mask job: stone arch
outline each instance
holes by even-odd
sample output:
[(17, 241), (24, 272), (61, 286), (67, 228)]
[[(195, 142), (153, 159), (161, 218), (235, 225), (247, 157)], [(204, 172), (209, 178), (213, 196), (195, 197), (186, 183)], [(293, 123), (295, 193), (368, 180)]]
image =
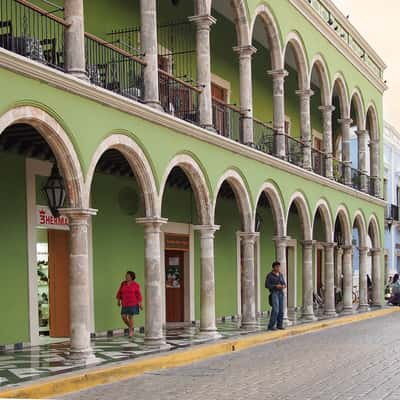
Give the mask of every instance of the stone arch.
[(124, 156), (140, 186), (144, 197), (145, 211), (147, 217), (154, 216), (160, 216), (160, 211), (157, 202), (157, 189), (152, 168), (143, 151), (139, 145), (131, 138), (124, 134), (119, 134), (115, 133), (104, 139), (96, 149), (92, 157), (85, 181), (86, 187), (86, 195), (89, 202), (90, 196), (91, 188), (96, 167), (100, 159), (105, 152), (112, 149), (117, 150)]
[(377, 219), (375, 215), (371, 215), (368, 222), (368, 233), (371, 239), (373, 249), (377, 249), (381, 248), (381, 242), (379, 224)]
[(331, 105), (330, 86), (329, 81), (329, 71), (326, 63), (322, 55), (318, 54), (313, 58), (310, 68), (308, 82), (310, 88), (311, 86), (312, 74), (315, 68), (320, 80), (321, 88), (321, 106), (327, 106)]
[(254, 232), (253, 216), (251, 203), (250, 196), (248, 192), (247, 187), (244, 180), (238, 172), (234, 170), (228, 170), (219, 179), (214, 192), (213, 216), (213, 220), (215, 219), (215, 215), (218, 195), (222, 185), (226, 180), (229, 183), (235, 195), (236, 199), (239, 209), (242, 221), (242, 227), (245, 232)]
[(350, 219), (348, 211), (346, 207), (342, 205), (340, 206), (339, 206), (336, 212), (335, 219), (335, 224), (338, 219), (341, 226), (342, 230), (344, 234), (345, 244), (346, 246), (350, 246), (352, 243), (352, 231), (350, 223)]
[(310, 213), (308, 205), (304, 195), (300, 192), (295, 192), (291, 197), (288, 204), (288, 208), (286, 214), (286, 223), (285, 232), (287, 232), (288, 225), (291, 205), (295, 204), (300, 213), (300, 217), (302, 225), (303, 235), (304, 240), (312, 240), (312, 226)]
[(268, 199), (270, 203), (274, 220), (275, 228), (275, 234), (280, 237), (286, 236), (286, 224), (285, 219), (283, 202), (279, 192), (275, 185), (271, 182), (265, 182), (258, 193), (256, 200), (255, 206), (255, 210), (253, 214), (252, 226), (255, 227), (257, 205), (260, 198), (263, 192)]
[(365, 219), (361, 211), (357, 211), (354, 217), (352, 226), (357, 228), (358, 230), (360, 247), (367, 247), (367, 233)]
[(379, 141), (379, 133), (378, 118), (376, 109), (375, 104), (371, 103), (370, 102), (367, 109), (366, 118), (366, 127), (367, 125), (367, 121), (369, 122), (370, 132), (369, 131), (370, 137), (373, 140)]
[(340, 118), (349, 118), (350, 114), (350, 105), (347, 87), (346, 82), (344, 77), (341, 73), (337, 73), (334, 78), (332, 85), (331, 95), (331, 99), (333, 99), (333, 96), (335, 88), (339, 89), (338, 90), (339, 95), (340, 109), (341, 113)]
[(15, 124), (27, 124), (36, 129), (49, 145), (56, 159), (65, 181), (68, 200), (70, 208), (84, 208), (89, 205), (85, 202), (83, 177), (80, 162), (74, 147), (68, 135), (62, 126), (50, 115), (38, 107), (30, 106), (18, 106), (8, 111), (0, 117), (0, 135), (8, 127)]
[(171, 160), (166, 168), (161, 182), (159, 196), (158, 207), (161, 214), (163, 197), (165, 190), (167, 180), (173, 168), (178, 167), (182, 169), (186, 175), (189, 181), (195, 196), (198, 217), (201, 225), (213, 225), (214, 220), (211, 212), (212, 208), (209, 188), (207, 184), (207, 179), (205, 174), (197, 162), (189, 154), (178, 154)]
[(331, 212), (327, 203), (324, 199), (322, 199), (317, 202), (313, 215), (313, 224), (312, 228), (314, 229), (315, 218), (316, 218), (318, 212), (319, 212), (322, 218), (325, 228), (324, 226), (325, 234), (325, 239), (327, 243), (333, 243), (334, 229)]
[(362, 95), (358, 88), (357, 88), (355, 89), (354, 89), (351, 96), (350, 105), (354, 104), (355, 120), (354, 122), (356, 123), (359, 130), (361, 130), (365, 129), (364, 103), (363, 100)]
[(292, 47), (295, 57), (296, 64), (298, 71), (298, 80), (299, 90), (305, 90), (309, 89), (308, 76), (309, 75), (307, 57), (305, 47), (302, 39), (298, 32), (293, 31), (288, 34), (283, 52), (283, 57), (282, 64), (285, 65), (285, 59), (287, 50), (289, 45)]
[(266, 33), (270, 47), (271, 54), (272, 68), (274, 70), (281, 70), (284, 66), (282, 62), (282, 48), (278, 25), (273, 14), (269, 8), (265, 4), (261, 4), (256, 7), (250, 26), (250, 37), (252, 41), (254, 33), (254, 28), (257, 17), (260, 17), (263, 23)]

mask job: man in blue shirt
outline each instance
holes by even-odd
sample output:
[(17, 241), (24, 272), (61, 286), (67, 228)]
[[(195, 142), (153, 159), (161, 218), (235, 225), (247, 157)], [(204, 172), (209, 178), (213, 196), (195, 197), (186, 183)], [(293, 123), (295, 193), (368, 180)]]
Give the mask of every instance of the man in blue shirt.
[(283, 291), (286, 287), (286, 283), (283, 276), (280, 272), (280, 263), (276, 260), (272, 265), (272, 270), (267, 276), (265, 282), (265, 286), (270, 292), (270, 304), (272, 307), (271, 314), (268, 326), (268, 330), (284, 329), (283, 325), (284, 295)]

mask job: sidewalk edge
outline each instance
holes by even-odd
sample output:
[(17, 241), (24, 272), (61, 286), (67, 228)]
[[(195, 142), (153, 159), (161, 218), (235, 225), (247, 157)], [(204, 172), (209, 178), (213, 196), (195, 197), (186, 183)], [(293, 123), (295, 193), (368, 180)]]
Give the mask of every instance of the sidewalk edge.
[(79, 371), (73, 372), (67, 376), (47, 379), (37, 383), (30, 384), (20, 387), (0, 391), (0, 398), (48, 398), (90, 388), (102, 384), (107, 384), (134, 377), (147, 372), (186, 365), (193, 362), (271, 342), (328, 328), (337, 327), (360, 321), (388, 315), (393, 313), (400, 312), (400, 308), (390, 308), (321, 321), (315, 322), (293, 327), (286, 330), (253, 334), (247, 336), (210, 343), (172, 352), (130, 361), (126, 361), (122, 364), (96, 368), (83, 373)]

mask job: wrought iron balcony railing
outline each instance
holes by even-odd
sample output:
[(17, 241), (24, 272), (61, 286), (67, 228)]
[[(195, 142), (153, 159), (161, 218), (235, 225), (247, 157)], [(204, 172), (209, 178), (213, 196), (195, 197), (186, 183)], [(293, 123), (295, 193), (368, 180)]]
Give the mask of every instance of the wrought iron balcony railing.
[(287, 158), (288, 162), (289, 162), (300, 167), (303, 167), (303, 154), (304, 154), (303, 150), (304, 146), (302, 142), (301, 141), (290, 136), (286, 135), (286, 146)]
[(67, 24), (64, 20), (52, 14), (47, 13), (43, 10), (23, 0), (0, 0), (0, 46), (15, 53), (60, 70), (64, 70), (64, 31)]
[(351, 178), (352, 186), (354, 189), (361, 190), (361, 184), (362, 174), (360, 170), (352, 168), (351, 171)]
[(85, 33), (86, 68), (89, 79), (91, 83), (119, 94), (126, 97), (140, 101), (143, 101), (144, 91), (143, 68), (145, 64), (142, 60), (90, 34)]
[(400, 221), (399, 209), (399, 205), (389, 204), (386, 206), (385, 215), (385, 219), (389, 220), (390, 219), (394, 221)]
[(325, 153), (317, 149), (313, 148), (311, 150), (311, 154), (312, 168), (313, 172), (319, 175), (324, 176), (325, 176)]
[(344, 184), (345, 182), (345, 164), (340, 160), (338, 160), (334, 158), (333, 161), (333, 174), (334, 180), (340, 183)]
[(253, 119), (253, 129), (254, 143), (254, 147), (259, 150), (270, 155), (275, 154), (274, 143), (274, 131), (272, 127), (267, 124), (260, 121), (256, 119)]
[(226, 104), (223, 102), (213, 97), (212, 101), (213, 121), (213, 125), (215, 129), (218, 134), (229, 138), (236, 141), (241, 142), (242, 140), (242, 122), (241, 114), (239, 109), (231, 105)]
[(164, 111), (175, 116), (180, 119), (196, 124), (199, 124), (199, 96), (201, 90), (190, 85), (185, 82), (175, 78), (171, 75), (159, 69), (159, 89), (161, 106), (163, 107)]

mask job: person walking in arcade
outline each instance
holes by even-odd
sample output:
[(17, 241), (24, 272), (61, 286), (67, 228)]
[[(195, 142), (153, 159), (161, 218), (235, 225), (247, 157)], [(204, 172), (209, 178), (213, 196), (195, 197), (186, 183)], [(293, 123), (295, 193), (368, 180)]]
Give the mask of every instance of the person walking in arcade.
[(140, 311), (138, 310), (143, 310), (141, 289), (139, 284), (135, 280), (137, 275), (132, 271), (127, 271), (125, 279), (121, 284), (116, 296), (118, 303), (118, 307), (122, 306), (121, 309), (121, 317), (124, 322), (128, 327), (129, 331), (128, 335), (131, 339), (133, 335), (134, 323), (134, 315), (138, 315)]

